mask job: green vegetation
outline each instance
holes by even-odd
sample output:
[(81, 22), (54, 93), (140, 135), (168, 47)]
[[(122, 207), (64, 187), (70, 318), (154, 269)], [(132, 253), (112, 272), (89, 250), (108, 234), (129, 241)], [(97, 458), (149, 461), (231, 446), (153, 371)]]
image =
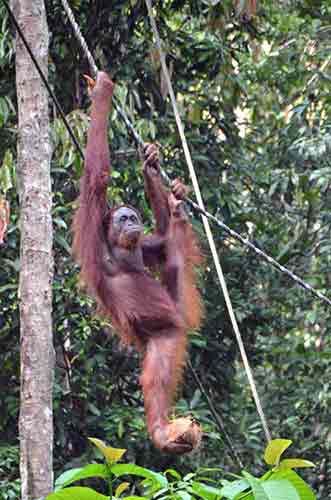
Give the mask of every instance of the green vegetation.
[[(260, 479), (243, 470), (240, 476), (231, 475), (233, 480), (223, 479), (224, 473), (221, 469), (214, 468), (203, 468), (194, 473), (188, 473), (183, 477), (173, 469), (167, 469), (163, 475), (132, 464), (114, 464), (121, 458), (125, 451), (108, 447), (101, 441), (97, 439), (90, 439), (101, 452), (105, 460), (105, 464), (90, 464), (82, 468), (68, 470), (57, 479), (55, 485), (55, 492), (47, 496), (46, 500), (100, 500), (110, 498), (125, 498), (129, 500), (159, 499), (166, 500), (188, 500), (192, 499), (219, 500), (223, 499), (238, 500), (244, 499), (255, 500), (316, 500), (315, 495), (306, 483), (294, 472), (292, 468), (309, 467), (315, 466), (311, 462), (300, 459), (287, 459), (281, 460), (281, 456), (291, 443), (289, 440), (277, 439), (270, 442), (265, 450), (264, 459), (271, 468)], [(70, 486), (73, 482), (84, 481), (91, 478), (101, 478), (108, 486), (107, 496), (101, 494), (91, 488), (82, 486)], [(115, 486), (116, 480), (124, 476), (137, 476), (144, 479), (138, 487), (138, 493), (142, 490), (143, 496), (134, 495), (136, 486), (124, 481)], [(129, 490), (130, 496), (122, 495)]]

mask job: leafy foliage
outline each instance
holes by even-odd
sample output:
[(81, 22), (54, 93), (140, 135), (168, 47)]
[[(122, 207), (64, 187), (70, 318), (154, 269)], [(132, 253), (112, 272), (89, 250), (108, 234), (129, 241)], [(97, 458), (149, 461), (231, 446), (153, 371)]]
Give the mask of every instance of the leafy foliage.
[[(102, 453), (106, 464), (90, 464), (82, 468), (67, 471), (57, 479), (55, 492), (47, 496), (46, 500), (85, 499), (97, 499), (108, 498), (88, 487), (66, 487), (73, 483), (95, 477), (102, 478), (108, 482), (110, 498), (114, 498), (113, 493), (115, 479), (124, 476), (137, 476), (144, 479), (141, 484), (142, 496), (131, 495), (123, 497), (122, 492), (133, 489), (129, 482), (120, 483), (115, 490), (115, 498), (138, 499), (147, 499), (162, 498), (166, 500), (187, 500), (201, 498), (207, 500), (219, 500), (223, 499), (238, 500), (245, 498), (249, 498), (253, 500), (312, 500), (316, 499), (315, 495), (306, 483), (290, 468), (283, 465), (286, 460), (279, 462), (281, 455), (291, 442), (287, 440), (278, 439), (270, 442), (265, 453), (265, 457), (272, 461), (272, 465), (278, 464), (259, 479), (243, 470), (242, 477), (231, 480), (208, 477), (210, 472), (220, 474), (221, 470), (209, 470), (202, 469), (196, 473), (190, 473), (183, 477), (176, 471), (172, 469), (167, 470), (163, 475), (132, 464), (116, 464), (125, 451), (107, 447), (101, 440), (90, 439)], [(297, 460), (297, 467), (304, 466), (303, 461)]]
[(1, 500), (14, 500), (18, 498), (20, 494), (20, 480), (18, 479), (18, 475), (16, 465), (18, 461), (18, 448), (15, 446), (0, 446), (0, 496)]

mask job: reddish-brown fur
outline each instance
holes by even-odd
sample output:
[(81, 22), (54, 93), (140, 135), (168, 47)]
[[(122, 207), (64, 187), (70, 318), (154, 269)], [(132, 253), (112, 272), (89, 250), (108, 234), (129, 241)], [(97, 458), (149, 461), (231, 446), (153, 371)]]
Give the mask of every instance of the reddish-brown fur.
[[(142, 236), (132, 249), (124, 243), (125, 233), (118, 236), (114, 229), (113, 218), (117, 208), (110, 210), (107, 205), (106, 194), (110, 166), (107, 136), (107, 124), (113, 89), (113, 85), (105, 73), (99, 73), (92, 97), (91, 123), (88, 135), (84, 174), (81, 181), (79, 205), (74, 218), (73, 227), (74, 236), (73, 253), (81, 268), (81, 276), (89, 291), (97, 300), (102, 309), (111, 319), (124, 344), (134, 343), (144, 354), (141, 382), (143, 389), (148, 430), (156, 446), (164, 451), (176, 453), (191, 451), (200, 442), (201, 428), (187, 417), (169, 422), (169, 415), (177, 387), (180, 381), (186, 356), (187, 330), (199, 327), (202, 314), (201, 299), (195, 283), (194, 266), (202, 262), (198, 244), (191, 226), (183, 216), (175, 196), (168, 193), (163, 187), (160, 175), (156, 148), (151, 147), (144, 162), (145, 190), (156, 220), (156, 230), (152, 235)], [(161, 280), (156, 279), (145, 268), (160, 271)]]

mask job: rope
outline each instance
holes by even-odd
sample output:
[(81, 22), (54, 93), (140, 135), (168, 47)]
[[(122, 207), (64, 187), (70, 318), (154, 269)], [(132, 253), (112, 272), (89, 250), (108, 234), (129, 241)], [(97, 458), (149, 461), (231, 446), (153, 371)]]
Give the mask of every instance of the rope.
[(46, 78), (27, 41), (15, 17), (6, 0), (2, 0), (10, 18), (15, 26), (18, 33), (39, 74), (39, 75), (47, 89), (64, 123), (66, 128), (78, 151), (82, 159), (84, 159), (84, 154), (69, 124), (64, 113), (60, 104), (56, 96), (52, 90)]
[(79, 41), (84, 52), (87, 58), (92, 71), (93, 76), (96, 77), (98, 70), (94, 59), (81, 32), (80, 28), (76, 21), (72, 11), (67, 1), (68, 0), (62, 0), (63, 6), (67, 14), (73, 28), (76, 36)]
[[(267, 442), (271, 441), (271, 435), (257, 390), (256, 385), (246, 352), (242, 338), (235, 315), (217, 252), (215, 243), (207, 217), (202, 214), (202, 220), (220, 283), (239, 348), (255, 403), (264, 431)], [(161, 64), (168, 89), (178, 129), (180, 135), (185, 156), (198, 204), (201, 211), (205, 211), (204, 205), (195, 171), (186, 139), (181, 119), (178, 110), (176, 100), (162, 48), (161, 40), (152, 11), (151, 0), (145, 0), (152, 29), (160, 55)]]

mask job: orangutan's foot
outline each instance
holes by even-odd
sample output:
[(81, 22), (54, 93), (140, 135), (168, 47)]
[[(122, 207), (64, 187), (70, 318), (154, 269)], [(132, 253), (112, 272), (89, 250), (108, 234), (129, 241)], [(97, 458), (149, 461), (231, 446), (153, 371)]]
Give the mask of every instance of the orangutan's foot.
[(188, 453), (195, 449), (200, 444), (202, 432), (200, 426), (190, 418), (184, 417), (171, 421), (163, 427), (157, 427), (152, 433), (152, 438), (155, 445), (158, 448), (163, 452), (167, 453), (180, 454)]

